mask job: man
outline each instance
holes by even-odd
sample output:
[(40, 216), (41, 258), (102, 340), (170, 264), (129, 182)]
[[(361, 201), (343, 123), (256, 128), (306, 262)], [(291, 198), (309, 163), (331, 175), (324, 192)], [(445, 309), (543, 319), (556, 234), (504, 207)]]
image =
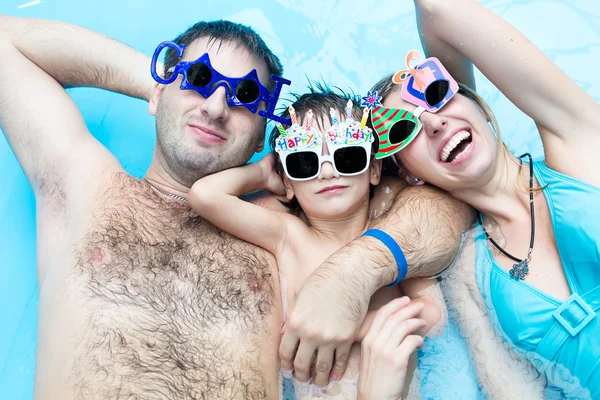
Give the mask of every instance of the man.
[[(279, 290), (275, 262), (267, 253), (216, 229), (191, 211), (184, 198), (191, 185), (202, 176), (247, 162), (253, 153), (263, 148), (265, 120), (245, 107), (231, 105), (232, 88), (219, 83), (205, 96), (194, 90), (180, 90), (180, 73), (172, 84), (155, 85), (148, 73), (149, 58), (103, 36), (72, 25), (0, 16), (0, 125), (35, 191), (38, 214), (38, 269), (40, 297), (35, 392), (36, 398), (149, 398), (273, 399), (278, 397), (278, 351), (281, 327)], [(149, 112), (156, 116), (157, 143), (152, 163), (142, 182), (126, 174), (117, 160), (90, 135), (81, 116), (63, 86), (97, 86), (149, 101)], [(435, 273), (449, 262), (456, 248), (463, 223), (454, 202), (436, 194), (403, 190), (384, 224), (403, 247), (413, 272)], [(223, 21), (198, 23), (175, 40), (186, 47), (181, 60), (193, 61), (208, 53), (212, 67), (225, 77), (242, 77), (255, 70), (262, 85), (273, 90), (270, 75), (281, 75), (281, 64), (252, 29)], [(374, 239), (362, 239), (348, 248), (349, 259), (337, 254), (330, 263), (343, 270), (358, 262), (364, 279), (359, 288), (366, 291), (392, 281), (395, 273), (386, 248)], [(171, 53), (165, 60), (164, 77), (176, 70), (180, 59)], [(438, 228), (429, 223), (416, 223), (431, 213), (431, 207), (439, 207)], [(319, 362), (316, 382), (324, 385), (330, 374)], [(333, 374), (344, 372), (344, 353), (340, 349)], [(425, 245), (440, 249), (436, 256), (425, 252)], [(352, 272), (348, 279), (358, 279), (359, 274)]]

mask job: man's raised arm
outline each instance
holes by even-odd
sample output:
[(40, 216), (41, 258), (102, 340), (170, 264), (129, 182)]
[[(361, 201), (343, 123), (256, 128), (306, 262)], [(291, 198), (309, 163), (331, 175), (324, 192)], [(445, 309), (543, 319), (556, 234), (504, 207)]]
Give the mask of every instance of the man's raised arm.
[[(0, 108), (0, 126), (33, 187), (37, 197), (47, 205), (53, 193), (68, 192), (68, 187), (81, 188), (84, 183), (94, 182), (95, 175), (109, 165), (120, 166), (114, 157), (90, 135), (80, 113), (63, 87), (90, 86), (101, 87), (135, 97), (149, 99), (154, 86), (149, 71), (149, 57), (105, 36), (74, 25), (53, 21), (20, 18), (0, 15)], [(68, 203), (71, 199), (67, 193), (62, 198)]]

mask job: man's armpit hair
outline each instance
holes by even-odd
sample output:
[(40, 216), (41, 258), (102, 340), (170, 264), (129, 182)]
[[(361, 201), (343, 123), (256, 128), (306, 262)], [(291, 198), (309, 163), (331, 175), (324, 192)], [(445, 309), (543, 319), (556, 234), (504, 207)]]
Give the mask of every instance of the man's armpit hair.
[(67, 166), (54, 162), (39, 161), (37, 174), (33, 179), (32, 185), (41, 199), (43, 199), (45, 205), (49, 205), (54, 209), (58, 211), (64, 211), (66, 208), (67, 199), (66, 192), (66, 184)]

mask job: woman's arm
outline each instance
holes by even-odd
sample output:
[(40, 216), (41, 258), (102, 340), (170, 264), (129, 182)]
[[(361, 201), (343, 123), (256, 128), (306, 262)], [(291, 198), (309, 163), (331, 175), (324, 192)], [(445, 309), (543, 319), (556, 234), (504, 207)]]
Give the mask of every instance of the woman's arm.
[(281, 179), (273, 169), (273, 154), (270, 154), (257, 163), (250, 164), (209, 175), (197, 181), (192, 187), (188, 197), (190, 204), (195, 211), (204, 218), (225, 231), (244, 240), (257, 245), (276, 255), (279, 248), (285, 241), (287, 231), (285, 221), (287, 214), (267, 209), (243, 200), (238, 197), (252, 191), (264, 188), (280, 194), (284, 189)]
[(576, 84), (522, 34), (508, 23), (474, 0), (416, 0), (419, 29), (422, 34), (423, 44), (429, 55), (438, 57), (458, 80), (468, 84), (474, 82), (468, 61), (472, 61), (479, 70), (504, 94), (516, 105), (536, 122), (543, 136), (554, 135), (565, 141), (576, 140), (599, 133), (597, 117), (600, 112), (600, 106), (581, 88)]

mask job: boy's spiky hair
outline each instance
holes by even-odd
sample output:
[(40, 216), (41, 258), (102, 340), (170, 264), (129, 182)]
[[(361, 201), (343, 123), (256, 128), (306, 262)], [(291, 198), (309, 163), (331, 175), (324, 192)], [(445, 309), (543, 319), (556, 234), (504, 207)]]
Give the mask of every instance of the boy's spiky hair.
[[(304, 94), (290, 93), (291, 98), (285, 99), (289, 103), (280, 115), (285, 118), (289, 118), (289, 105), (293, 106), (297, 115), (298, 123), (302, 124), (305, 115), (310, 108), (313, 112), (314, 121), (319, 130), (323, 131), (324, 121), (329, 118), (330, 108), (333, 108), (337, 113), (341, 122), (345, 119), (345, 108), (349, 99), (353, 104), (353, 119), (359, 121), (362, 117), (363, 111), (360, 106), (362, 97), (351, 90), (346, 91), (336, 86), (331, 86), (321, 81), (314, 81), (308, 80), (307, 90)], [(270, 149), (274, 150), (276, 138), (279, 136), (279, 132), (275, 126), (271, 132), (269, 138)]]

